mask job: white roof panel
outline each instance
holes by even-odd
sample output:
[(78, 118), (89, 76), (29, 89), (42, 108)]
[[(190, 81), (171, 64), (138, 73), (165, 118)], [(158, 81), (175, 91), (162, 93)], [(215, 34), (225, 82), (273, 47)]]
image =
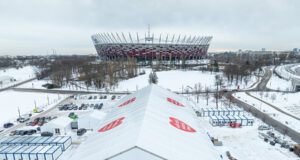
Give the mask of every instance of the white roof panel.
[(127, 96), (119, 101), (111, 110), (99, 125), (99, 131), (90, 136), (78, 149), (80, 151), (73, 155), (74, 159), (82, 160), (83, 159), (105, 159), (122, 155), (124, 156), (126, 152), (132, 148), (138, 148), (146, 154), (150, 153), (164, 159), (188, 160), (209, 159), (219, 159), (219, 154), (215, 149), (204, 129), (199, 124), (196, 116), (191, 106), (188, 106), (185, 99), (174, 93), (166, 90), (155, 85), (151, 85), (135, 93)]

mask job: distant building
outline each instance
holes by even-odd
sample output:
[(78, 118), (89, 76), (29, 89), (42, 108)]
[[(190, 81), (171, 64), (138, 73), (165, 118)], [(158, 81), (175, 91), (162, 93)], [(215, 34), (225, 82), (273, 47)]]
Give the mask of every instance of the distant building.
[(294, 52), (298, 52), (298, 48), (294, 48), (293, 51)]
[(261, 51), (264, 52), (267, 50), (264, 48), (263, 47)]

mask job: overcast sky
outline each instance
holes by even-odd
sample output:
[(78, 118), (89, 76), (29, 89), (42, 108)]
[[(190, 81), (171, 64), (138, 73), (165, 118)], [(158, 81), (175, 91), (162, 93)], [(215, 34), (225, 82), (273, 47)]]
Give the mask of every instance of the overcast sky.
[(300, 0), (184, 0), (0, 0), (0, 55), (51, 54), (54, 48), (58, 54), (68, 53), (69, 54), (87, 54), (96, 52), (90, 37), (93, 34), (101, 32), (147, 32), (147, 24), (151, 24), (151, 31), (158, 33), (168, 33), (206, 35), (212, 35), (213, 37), (209, 51), (231, 50), (244, 49), (260, 50), (262, 48), (269, 50), (290, 50), (293, 48), (300, 48)]

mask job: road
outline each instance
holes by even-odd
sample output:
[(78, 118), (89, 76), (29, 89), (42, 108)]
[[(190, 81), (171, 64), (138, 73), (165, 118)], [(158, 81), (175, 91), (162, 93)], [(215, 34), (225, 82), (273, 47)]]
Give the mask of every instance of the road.
[[(263, 112), (262, 112), (251, 105), (248, 104), (232, 96), (233, 92), (228, 92), (228, 97), (238, 106), (249, 112), (250, 112), (256, 117), (260, 119), (266, 123), (267, 124), (271, 126), (282, 134), (287, 135), (292, 138), (295, 142), (300, 143), (300, 133), (280, 122), (269, 115)], [(269, 67), (265, 69), (265, 73), (258, 85), (251, 91), (272, 91), (273, 93), (273, 90), (268, 89), (266, 86), (272, 75), (272, 71), (271, 71), (270, 67)], [(251, 95), (249, 91), (246, 91), (246, 94), (277, 110), (283, 114), (285, 114), (297, 120), (300, 120), (300, 118), (290, 114), (282, 110), (278, 107), (268, 103), (258, 98)]]
[(19, 83), (15, 84), (14, 85), (3, 88), (0, 89), (0, 92), (13, 88), (21, 85), (36, 79), (37, 78), (33, 78), (26, 80)]
[(272, 75), (271, 67), (268, 67), (264, 69), (264, 76), (261, 77), (261, 80), (255, 88), (251, 90), (258, 91), (264, 91), (271, 90), (266, 87), (268, 82), (270, 79)]

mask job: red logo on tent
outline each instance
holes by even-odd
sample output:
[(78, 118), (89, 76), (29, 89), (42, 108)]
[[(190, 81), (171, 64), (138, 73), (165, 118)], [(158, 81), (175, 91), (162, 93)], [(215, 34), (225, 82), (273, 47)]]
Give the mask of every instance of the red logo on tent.
[(102, 128), (99, 130), (97, 131), (100, 132), (104, 132), (114, 128), (120, 125), (121, 124), (123, 119), (125, 119), (125, 117), (122, 117), (106, 125)]
[(172, 98), (167, 98), (167, 102), (168, 101), (174, 104), (179, 106), (184, 107), (184, 105), (175, 100), (171, 99)]
[(122, 107), (134, 101), (135, 101), (136, 97), (133, 98), (127, 101), (120, 105), (118, 106), (121, 107)]
[(196, 132), (196, 130), (192, 128), (192, 127), (185, 123), (175, 118), (171, 117), (168, 118), (171, 120), (170, 123), (171, 125), (183, 131), (190, 132)]

